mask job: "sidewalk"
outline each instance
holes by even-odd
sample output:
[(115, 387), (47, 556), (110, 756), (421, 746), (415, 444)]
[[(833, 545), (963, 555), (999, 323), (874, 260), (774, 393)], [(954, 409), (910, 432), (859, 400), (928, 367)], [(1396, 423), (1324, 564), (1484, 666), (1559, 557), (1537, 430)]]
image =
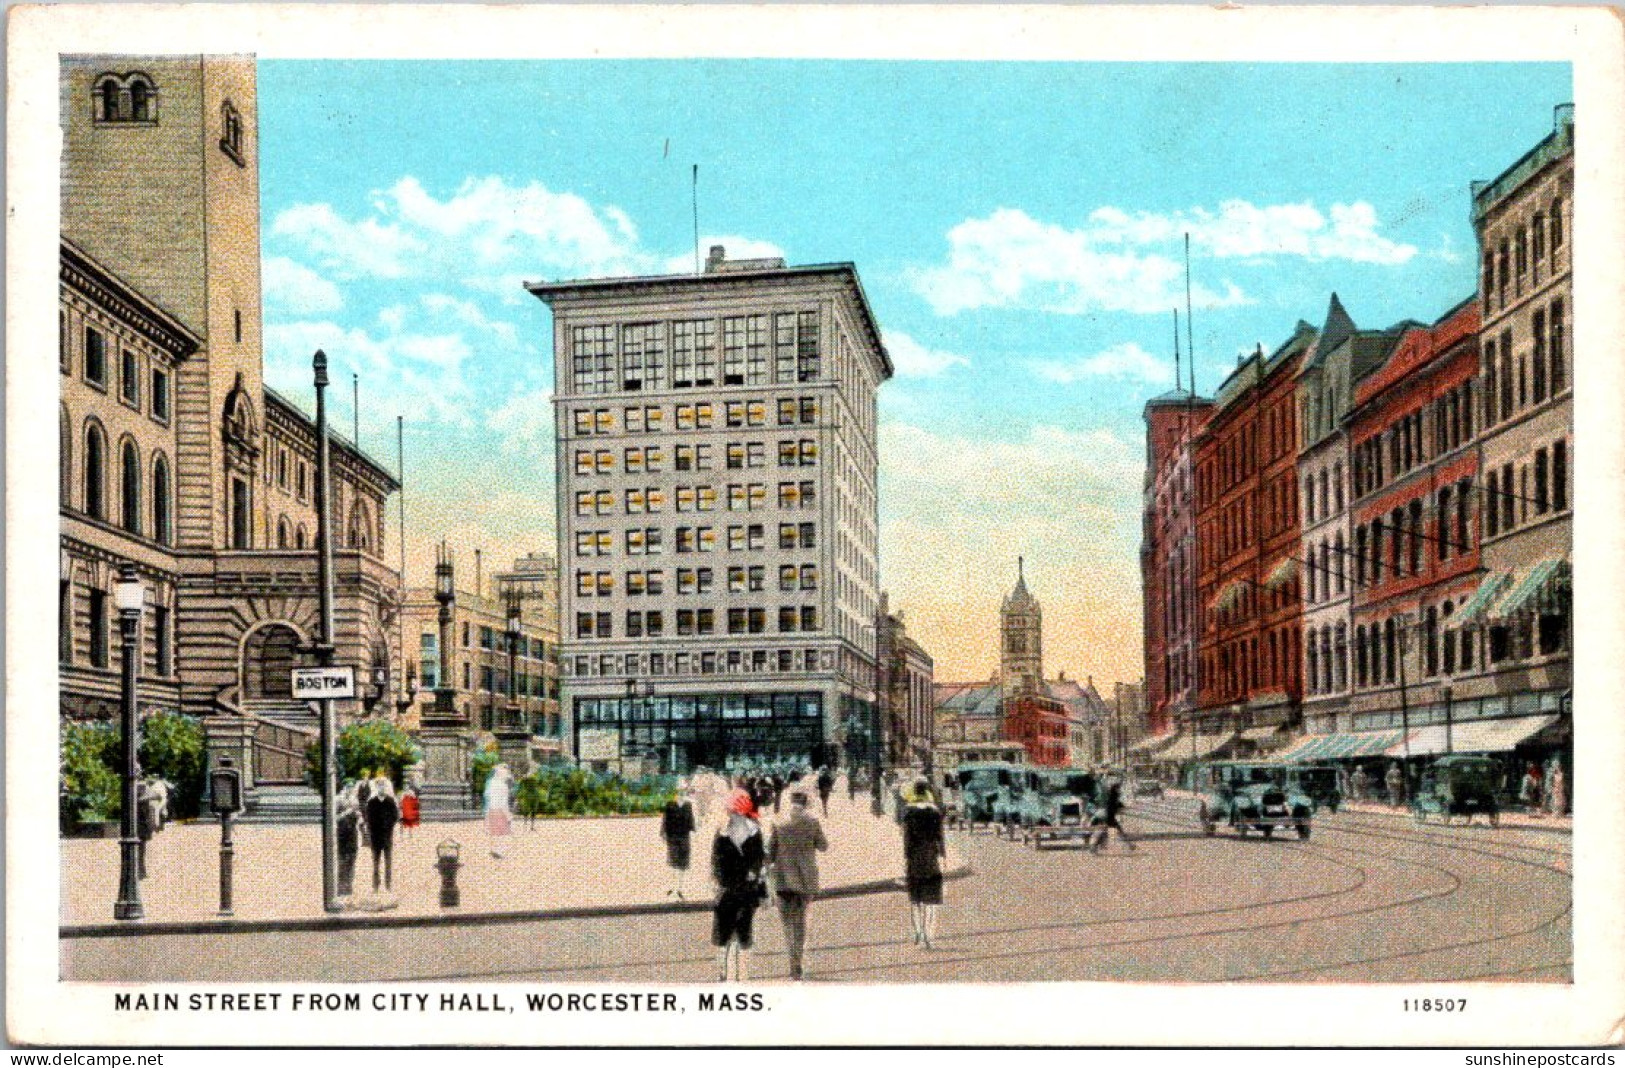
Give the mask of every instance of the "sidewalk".
[[(372, 894), (370, 851), (363, 847), (356, 866), (355, 893), (344, 912), (329, 915), (322, 910), (320, 832), (318, 825), (234, 825), (234, 917), (219, 917), (219, 824), (206, 822), (170, 825), (148, 844), (148, 878), (141, 883), (144, 920), (118, 923), (111, 916), (120, 876), (117, 839), (65, 839), (61, 841), (62, 937), (280, 929), (315, 929), (508, 921), (709, 909), (714, 893), (709, 877), (710, 829), (696, 831), (683, 902), (666, 894), (674, 885), (656, 816), (561, 819), (515, 820), (513, 832), (500, 842), (506, 856), (496, 859), (482, 821), (427, 822), (395, 843), (393, 894)], [(903, 854), (900, 830), (892, 817), (874, 818), (866, 793), (851, 802), (836, 794), (824, 824), (831, 848), (819, 858), (822, 887), (831, 897), (901, 889)], [(460, 908), (440, 908), (436, 847), (448, 838), (460, 843)], [(948, 869), (956, 875), (967, 873), (950, 837)], [(776, 816), (763, 812), (763, 830), (769, 833)], [(790, 814), (786, 797), (781, 816)]]

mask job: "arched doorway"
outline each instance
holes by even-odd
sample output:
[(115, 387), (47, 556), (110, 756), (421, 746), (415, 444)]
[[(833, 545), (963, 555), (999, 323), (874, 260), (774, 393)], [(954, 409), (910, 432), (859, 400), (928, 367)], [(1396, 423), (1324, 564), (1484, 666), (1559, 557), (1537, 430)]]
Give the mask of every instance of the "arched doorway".
[(252, 632), (244, 645), (241, 669), (242, 695), (245, 699), (292, 699), (291, 670), (299, 664), (300, 635), (292, 626), (280, 623), (270, 623)]

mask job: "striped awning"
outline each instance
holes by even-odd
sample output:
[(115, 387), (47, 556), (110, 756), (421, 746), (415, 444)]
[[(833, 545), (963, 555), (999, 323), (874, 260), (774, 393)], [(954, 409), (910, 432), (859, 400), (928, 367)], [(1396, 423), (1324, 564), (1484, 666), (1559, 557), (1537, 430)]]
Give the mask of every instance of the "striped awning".
[(1456, 625), (1470, 625), (1479, 621), (1505, 592), (1513, 580), (1510, 572), (1496, 572), (1483, 579), (1475, 592), (1453, 616), (1451, 622)]
[(1301, 763), (1312, 763), (1330, 760), (1355, 759), (1379, 755), (1403, 740), (1404, 731), (1398, 730), (1381, 730), (1383, 731), (1333, 733), (1306, 737), (1296, 747), (1277, 755), (1276, 759), (1284, 762)]
[(1387, 750), (1387, 755), (1398, 757), (1434, 755), (1450, 752), (1468, 753), (1508, 752), (1556, 721), (1557, 716), (1548, 714), (1484, 720), (1470, 720), (1452, 724), (1448, 731), (1445, 725), (1433, 724), (1412, 730), (1407, 743), (1404, 739)]
[(1570, 570), (1568, 561), (1557, 558), (1542, 561), (1529, 570), (1510, 592), (1494, 605), (1489, 614), (1496, 618), (1508, 618), (1527, 608), (1540, 606), (1546, 599), (1551, 591), (1561, 588), (1569, 579)]

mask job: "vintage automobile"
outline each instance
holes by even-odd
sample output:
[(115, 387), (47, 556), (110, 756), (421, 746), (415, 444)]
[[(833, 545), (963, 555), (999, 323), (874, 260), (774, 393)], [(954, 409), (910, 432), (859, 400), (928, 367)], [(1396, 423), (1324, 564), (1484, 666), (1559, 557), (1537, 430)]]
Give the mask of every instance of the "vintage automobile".
[(1287, 765), (1285, 771), (1285, 786), (1289, 792), (1295, 791), (1307, 796), (1314, 802), (1316, 810), (1324, 808), (1333, 813), (1337, 811), (1343, 800), (1339, 782), (1339, 770), (1333, 766), (1319, 765)]
[(1212, 837), (1221, 822), (1244, 836), (1255, 829), (1268, 839), (1279, 828), (1293, 828), (1300, 839), (1309, 839), (1315, 803), (1298, 789), (1286, 787), (1285, 767), (1279, 764), (1235, 761), (1222, 761), (1196, 765), (1192, 770), (1192, 785), (1200, 795), (1198, 819), (1204, 834)]
[(1148, 767), (1134, 768), (1134, 776), (1130, 792), (1133, 797), (1163, 798), (1165, 789), (1164, 784), (1153, 768)]
[(1021, 765), (1000, 761), (961, 763), (956, 773), (959, 786), (959, 819), (972, 830), (979, 824), (989, 824), (996, 828), (1007, 822), (1016, 799), (1024, 792), (1025, 779), (1029, 769)]
[(1499, 814), (1496, 785), (1500, 772), (1496, 762), (1486, 756), (1452, 755), (1439, 758), (1425, 771), (1411, 802), (1411, 811), (1417, 822), (1426, 822), (1431, 816), (1438, 816), (1447, 824), (1461, 816), (1469, 825), (1475, 815), (1483, 815), (1491, 827), (1498, 826)]
[(1045, 844), (1071, 840), (1087, 843), (1096, 831), (1096, 778), (1086, 771), (1067, 769), (1030, 770), (1030, 781), (1035, 788), (1027, 792), (1023, 799), (1021, 826), (1022, 842), (1040, 850)]

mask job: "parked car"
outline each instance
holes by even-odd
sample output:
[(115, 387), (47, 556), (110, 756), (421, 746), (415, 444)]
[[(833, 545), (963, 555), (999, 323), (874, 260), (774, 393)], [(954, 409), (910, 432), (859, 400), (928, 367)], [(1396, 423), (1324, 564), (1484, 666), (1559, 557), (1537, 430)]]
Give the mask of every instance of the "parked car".
[(1439, 758), (1425, 771), (1411, 801), (1411, 811), (1417, 822), (1426, 822), (1430, 817), (1438, 816), (1447, 824), (1459, 816), (1469, 825), (1475, 815), (1483, 815), (1491, 827), (1498, 826), (1499, 805), (1495, 785), (1501, 773), (1495, 761), (1488, 757), (1465, 755), (1452, 755)]
[(1305, 793), (1287, 786), (1285, 767), (1279, 764), (1223, 761), (1196, 765), (1192, 770), (1192, 783), (1200, 795), (1198, 819), (1204, 834), (1213, 836), (1221, 822), (1244, 836), (1255, 830), (1269, 839), (1277, 828), (1293, 828), (1300, 839), (1308, 839), (1311, 833), (1314, 803)]
[(1343, 799), (1339, 781), (1339, 768), (1327, 765), (1287, 765), (1285, 771), (1285, 787), (1308, 796), (1314, 803), (1317, 811), (1322, 807), (1335, 814)]
[(962, 763), (956, 773), (959, 785), (959, 816), (973, 830), (978, 823), (997, 826), (1005, 821), (1014, 803), (1014, 797), (1019, 796), (1028, 769), (1020, 765), (999, 761)]
[(1023, 798), (1022, 841), (1039, 849), (1048, 843), (1070, 840), (1089, 841), (1096, 829), (1096, 779), (1089, 772), (1067, 769), (1048, 769), (1029, 772), (1034, 788)]

